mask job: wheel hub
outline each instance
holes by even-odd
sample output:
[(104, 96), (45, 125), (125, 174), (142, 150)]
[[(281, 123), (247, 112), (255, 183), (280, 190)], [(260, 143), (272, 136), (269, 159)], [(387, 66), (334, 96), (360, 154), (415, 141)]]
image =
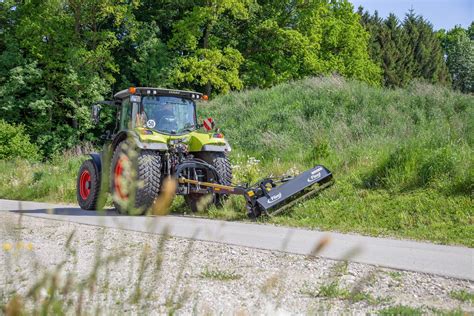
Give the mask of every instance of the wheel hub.
[(91, 176), (89, 171), (88, 170), (84, 170), (81, 175), (80, 178), (79, 187), (80, 195), (83, 200), (86, 200), (90, 194), (91, 188)]
[(119, 198), (123, 200), (127, 200), (128, 199), (128, 195), (124, 187), (123, 183), (126, 176), (125, 165), (128, 161), (127, 157), (124, 156), (120, 158), (119, 159), (114, 169), (114, 184), (115, 192), (118, 196)]

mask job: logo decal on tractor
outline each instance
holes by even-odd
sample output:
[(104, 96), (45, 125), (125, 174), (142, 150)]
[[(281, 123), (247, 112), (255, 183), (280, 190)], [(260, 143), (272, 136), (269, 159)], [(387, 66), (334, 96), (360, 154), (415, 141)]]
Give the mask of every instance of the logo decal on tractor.
[(312, 174), (307, 180), (308, 184), (309, 183), (313, 182), (317, 180), (321, 177), (321, 172), (316, 173), (318, 174)]
[(146, 126), (149, 128), (154, 128), (156, 126), (156, 122), (153, 120), (151, 119), (147, 121)]
[(267, 198), (267, 203), (269, 203), (270, 204), (275, 202), (279, 200), (280, 198), (281, 200), (282, 194), (281, 192), (276, 195), (272, 196), (268, 199)]

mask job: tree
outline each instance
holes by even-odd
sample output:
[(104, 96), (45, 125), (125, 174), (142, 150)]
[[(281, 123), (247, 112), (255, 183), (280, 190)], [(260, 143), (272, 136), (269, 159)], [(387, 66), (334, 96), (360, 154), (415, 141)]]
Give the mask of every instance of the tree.
[(119, 47), (116, 53), (116, 60), (120, 67), (120, 81), (116, 90), (132, 86), (144, 86), (167, 87), (169, 83), (170, 68), (173, 62), (172, 56), (166, 44), (160, 38), (160, 31), (154, 22), (145, 23), (140, 21), (136, 27), (136, 33), (124, 40), (123, 44)]
[(2, 75), (0, 91), (0, 103), (8, 121), (15, 123), (22, 122), (33, 139), (46, 154), (77, 144), (81, 140), (92, 140), (96, 137), (92, 132), (89, 110), (91, 103), (104, 98), (104, 95), (110, 95), (110, 87), (118, 70), (110, 51), (119, 44), (115, 31), (130, 18), (130, 4), (109, 0), (53, 0), (43, 1), (33, 0), (21, 2), (3, 2), (11, 7), (8, 11), (12, 21), (8, 35), (8, 47), (0, 57), (0, 69), (7, 69)]
[[(474, 38), (470, 38), (469, 35), (470, 29), (466, 30), (458, 26), (448, 32), (440, 31), (439, 36), (443, 45), (444, 51), (445, 52), (447, 65), (451, 76), (452, 83), (454, 88), (466, 93), (474, 93)], [(473, 25), (472, 23), (470, 27), (472, 29)]]
[(248, 19), (251, 0), (207, 0), (185, 13), (184, 17), (173, 25), (173, 34), (167, 44), (181, 56), (178, 60), (171, 74), (171, 81), (189, 87), (204, 88), (206, 93), (210, 94), (213, 88), (218, 92), (226, 92), (232, 89), (241, 89), (243, 85), (239, 76), (239, 69), (243, 59), (239, 51), (235, 49), (223, 35), (227, 31), (220, 28), (223, 24), (221, 20), (230, 19), (234, 21)]
[(337, 72), (346, 77), (359, 79), (377, 85), (380, 81), (380, 70), (371, 59), (367, 51), (369, 35), (359, 23), (359, 16), (353, 12), (353, 6), (347, 1), (306, 1), (302, 0), (288, 1), (281, 0), (277, 1), (262, 0), (256, 16), (246, 28), (249, 34), (243, 44), (242, 51), (246, 60), (244, 68), (244, 77), (247, 84), (254, 86), (270, 86), (277, 83), (310, 75), (318, 75)]
[(369, 34), (368, 47), (368, 51), (370, 56), (373, 61), (379, 65), (382, 65), (383, 60), (382, 53), (382, 42), (380, 38), (380, 35), (384, 26), (384, 20), (378, 15), (378, 11), (374, 11), (374, 15), (370, 15), (368, 11), (364, 11), (363, 7), (359, 5), (357, 13), (358, 13), (360, 17), (360, 23), (366, 30)]
[(402, 24), (395, 15), (391, 14), (385, 19), (381, 19), (376, 12), (373, 16), (366, 12), (360, 7), (358, 12), (361, 17), (361, 22), (365, 29), (370, 32), (370, 40), (369, 51), (371, 58), (379, 64), (383, 70), (383, 82), (385, 86), (392, 87), (401, 87), (405, 86), (413, 80), (417, 78), (424, 79), (432, 83), (446, 84), (450, 81), (445, 62), (443, 58), (443, 51), (437, 35), (433, 30), (432, 25), (411, 10), (406, 16)]
[[(323, 32), (320, 56), (327, 62), (329, 71), (336, 71), (346, 77), (353, 78), (373, 84), (380, 84), (381, 78), (381, 73), (380, 69), (371, 59), (368, 53), (368, 47), (369, 35), (360, 24), (360, 17), (353, 10), (352, 4), (345, 0), (337, 1), (329, 1), (329, 16), (323, 18), (322, 28)], [(318, 31), (313, 28), (313, 32)]]
[(171, 75), (172, 81), (190, 89), (193, 87), (206, 87), (206, 94), (210, 94), (212, 89), (222, 93), (226, 93), (233, 89), (242, 89), (243, 85), (239, 75), (239, 67), (242, 63), (243, 59), (239, 51), (230, 47), (227, 47), (222, 50), (218, 49), (197, 49), (194, 55), (179, 59), (177, 65), (173, 70)]
[(468, 35), (470, 39), (470, 40), (474, 40), (474, 21), (472, 22), (471, 23), (468, 29), (467, 30)]
[(358, 13), (361, 17), (361, 23), (370, 34), (369, 49), (369, 53), (372, 59), (382, 68), (383, 74), (383, 85), (389, 87), (404, 86), (411, 78), (405, 66), (408, 53), (405, 33), (400, 24), (399, 20), (394, 14), (390, 14), (385, 20), (380, 18), (376, 10), (373, 16), (367, 12), (363, 12), (363, 8), (359, 6)]
[(449, 78), (448, 72), (444, 58), (441, 44), (431, 24), (425, 20), (422, 16), (416, 15), (411, 9), (403, 21), (403, 27), (407, 35), (407, 39), (409, 48), (409, 59), (412, 63), (409, 67), (413, 67), (410, 69), (413, 78), (422, 78), (427, 80), (432, 83), (449, 84)]
[(325, 73), (322, 62), (317, 56), (318, 48), (316, 44), (311, 42), (309, 38), (300, 33), (299, 31), (280, 27), (275, 20), (267, 20), (256, 26), (249, 38), (245, 52), (247, 57), (243, 72), (244, 79), (247, 85), (253, 86), (268, 87), (278, 83), (303, 77), (308, 75)]

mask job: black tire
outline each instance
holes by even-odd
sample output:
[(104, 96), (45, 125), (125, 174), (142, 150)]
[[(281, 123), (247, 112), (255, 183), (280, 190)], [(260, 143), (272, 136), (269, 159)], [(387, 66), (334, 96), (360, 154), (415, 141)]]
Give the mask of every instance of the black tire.
[(91, 210), (102, 209), (105, 205), (98, 205), (99, 201), (101, 178), (100, 172), (98, 170), (92, 159), (88, 159), (82, 163), (78, 173), (76, 184), (76, 194), (78, 203), (81, 209), (87, 210)]
[[(143, 214), (152, 206), (160, 191), (162, 177), (161, 166), (162, 168), (160, 152), (150, 150), (144, 150), (138, 151), (136, 160), (131, 163), (132, 168), (136, 165), (136, 170), (134, 179), (126, 179), (125, 183), (129, 188), (133, 187), (131, 181), (134, 181), (135, 187), (135, 202), (133, 206), (123, 207), (123, 201), (129, 197), (122, 197), (116, 191), (117, 187), (115, 183), (116, 177), (116, 168), (121, 156), (129, 159), (121, 143), (119, 144), (114, 152), (111, 165), (111, 170), (110, 191), (112, 195), (115, 208), (120, 214), (128, 214), (133, 209), (132, 215), (139, 215)], [(138, 187), (135, 184), (141, 183)]]
[[(219, 183), (223, 185), (231, 185), (232, 181), (232, 167), (229, 159), (227, 155), (223, 152), (200, 152), (195, 155), (196, 157), (201, 159), (205, 161), (215, 167), (219, 175), (220, 180)], [(199, 194), (185, 195), (185, 200), (192, 212), (197, 212), (202, 205), (199, 205), (201, 200), (207, 195)], [(215, 194), (211, 200), (216, 206), (221, 206), (223, 202), (228, 196)]]

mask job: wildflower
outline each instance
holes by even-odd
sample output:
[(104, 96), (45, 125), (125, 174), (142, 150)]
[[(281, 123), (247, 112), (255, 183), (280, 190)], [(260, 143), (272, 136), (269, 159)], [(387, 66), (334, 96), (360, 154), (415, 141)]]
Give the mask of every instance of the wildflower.
[(3, 250), (8, 251), (10, 251), (12, 248), (12, 244), (10, 243), (3, 243)]

